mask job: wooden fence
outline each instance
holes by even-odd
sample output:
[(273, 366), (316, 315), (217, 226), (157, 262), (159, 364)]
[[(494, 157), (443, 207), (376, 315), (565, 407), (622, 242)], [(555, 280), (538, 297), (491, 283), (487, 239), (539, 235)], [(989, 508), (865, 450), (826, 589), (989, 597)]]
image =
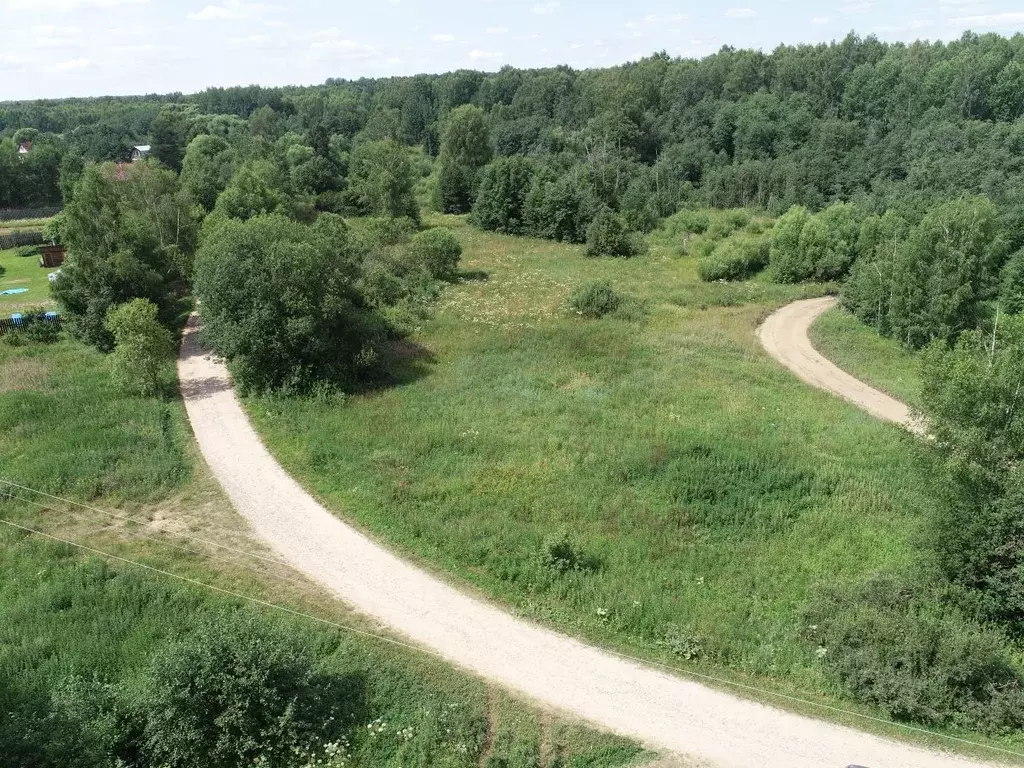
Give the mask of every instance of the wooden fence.
[(38, 313), (26, 314), (19, 318), (6, 317), (0, 318), (0, 337), (7, 333), (28, 330), (31, 325), (38, 323), (44, 323), (55, 326), (59, 330), (63, 327), (60, 316), (52, 312), (47, 313)]
[(0, 222), (22, 220), (48, 218), (60, 213), (62, 209), (59, 207), (21, 208), (10, 208), (0, 209)]

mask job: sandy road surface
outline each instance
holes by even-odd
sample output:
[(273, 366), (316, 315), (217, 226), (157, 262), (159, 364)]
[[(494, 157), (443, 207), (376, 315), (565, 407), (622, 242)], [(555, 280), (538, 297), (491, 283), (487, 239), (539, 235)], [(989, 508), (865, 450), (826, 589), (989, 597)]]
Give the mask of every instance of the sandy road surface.
[(238, 511), (277, 553), (349, 604), (416, 643), (440, 653), (451, 662), (552, 707), (640, 741), (653, 748), (690, 757), (696, 764), (748, 768), (842, 768), (853, 763), (876, 768), (963, 768), (983, 763), (910, 746), (765, 706), (615, 656), (513, 616), (483, 600), (467, 595), (399, 558), (328, 512), (298, 485), (266, 451), (234, 395), (224, 366), (198, 349), (193, 324), (189, 324), (178, 365), (180, 383), (191, 424), (203, 455)]
[(836, 304), (836, 299), (831, 296), (794, 302), (783, 307), (770, 316), (758, 330), (758, 337), (768, 353), (808, 384), (830, 392), (856, 405), (879, 419), (898, 423), (916, 434), (924, 434), (923, 427), (913, 419), (909, 408), (903, 403), (873, 388), (837, 367), (814, 349), (808, 336), (809, 328), (819, 316)]

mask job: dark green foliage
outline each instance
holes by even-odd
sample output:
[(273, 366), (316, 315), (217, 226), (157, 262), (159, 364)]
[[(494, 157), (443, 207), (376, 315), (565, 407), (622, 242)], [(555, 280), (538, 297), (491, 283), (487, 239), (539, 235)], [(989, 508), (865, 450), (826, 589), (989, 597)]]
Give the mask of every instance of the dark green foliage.
[(353, 152), (350, 165), (349, 187), (351, 196), (362, 213), (374, 216), (407, 217), (419, 222), (419, 208), (414, 195), (415, 178), (408, 151), (396, 142), (390, 139), (360, 143)]
[(474, 223), (484, 229), (513, 234), (525, 234), (528, 230), (526, 210), (527, 195), (533, 183), (534, 169), (532, 162), (524, 157), (498, 158), (484, 169), (477, 200), (473, 208), (472, 218)]
[(641, 250), (639, 243), (632, 235), (623, 219), (617, 214), (609, 209), (605, 209), (599, 212), (587, 229), (586, 252), (588, 256), (603, 256), (626, 257), (637, 255)]
[(560, 574), (572, 572), (589, 572), (598, 570), (600, 564), (593, 558), (587, 556), (580, 551), (578, 545), (566, 531), (546, 539), (543, 543), (541, 557), (541, 563), (543, 567)]
[(111, 360), (114, 380), (127, 391), (138, 395), (147, 396), (155, 394), (158, 389), (161, 370), (173, 356), (176, 347), (171, 333), (159, 322), (157, 306), (145, 299), (138, 298), (112, 308), (108, 313), (105, 325), (114, 338), (114, 346)]
[(742, 280), (752, 276), (766, 267), (769, 261), (770, 240), (766, 236), (741, 234), (720, 242), (709, 255), (698, 262), (697, 271), (701, 279), (706, 281), (725, 280)]
[(586, 241), (588, 229), (595, 216), (598, 204), (588, 186), (584, 184), (579, 176), (570, 174), (552, 180), (549, 174), (539, 174), (535, 179), (526, 200), (525, 209), (528, 232), (534, 236), (566, 242), (581, 243)]
[(1006, 256), (1007, 242), (999, 233), (996, 208), (988, 198), (968, 198), (936, 206), (905, 237), (898, 219), (881, 220), (876, 235), (864, 234), (865, 264), (855, 270), (844, 292), (844, 303), (864, 321), (911, 347), (921, 347), (935, 339), (951, 340), (964, 330), (976, 327), (985, 315), (984, 303), (996, 295), (1000, 268)]
[(167, 167), (176, 172), (181, 170), (187, 144), (188, 124), (188, 117), (184, 112), (177, 108), (169, 106), (161, 110), (150, 126), (152, 155)]
[(204, 338), (229, 364), (238, 384), (245, 390), (257, 392), (282, 389), (304, 391), (321, 381), (341, 385), (352, 383), (357, 373), (359, 356), (373, 339), (376, 325), (356, 289), (362, 250), (340, 217), (323, 213), (314, 226), (303, 225), (279, 215), (260, 216), (245, 222), (229, 220), (204, 235), (203, 245), (197, 255), (195, 288), (204, 325)]
[(156, 655), (139, 700), (146, 712), (145, 750), (155, 764), (172, 768), (188, 768), (201, 764), (217, 768), (230, 768), (257, 763), (281, 764), (319, 737), (329, 740), (340, 728), (331, 718), (342, 720), (354, 702), (345, 700), (346, 690), (327, 697), (331, 684), (314, 674), (315, 656), (309, 646), (293, 636), (273, 629), (246, 614), (227, 613), (208, 617), (182, 640), (168, 645)]
[(1000, 299), (1000, 305), (1003, 311), (1013, 314), (1021, 314), (1024, 310), (1024, 249), (1021, 249), (1011, 256), (1004, 267), (1001, 274)]
[[(255, 160), (246, 163), (239, 168), (225, 188), (216, 198), (215, 212), (225, 217), (244, 221), (257, 216), (274, 213), (289, 213), (289, 191), (287, 178), (279, 166), (268, 160)], [(189, 173), (185, 181), (192, 179), (197, 182), (197, 189), (205, 194), (209, 190), (203, 190), (201, 185)]]
[(198, 136), (189, 144), (184, 156), (181, 177), (182, 186), (190, 192), (194, 200), (207, 211), (211, 211), (216, 203), (218, 196), (228, 184), (232, 176), (234, 158), (228, 142), (221, 137), (204, 134)]
[(439, 161), (440, 169), (438, 192), (438, 207), (441, 211), (451, 213), (468, 213), (476, 196), (478, 171), (490, 160), (491, 150), (484, 112), (478, 107), (466, 104), (455, 109), (447, 116), (441, 139)]
[(821, 589), (806, 611), (807, 637), (825, 667), (856, 700), (879, 707), (895, 720), (934, 726), (953, 726), (992, 733), (1010, 733), (1024, 727), (1024, 681), (1019, 668), (1007, 652), (1003, 636), (964, 617), (940, 592), (881, 575), (856, 585), (833, 585)]
[(925, 351), (922, 364), (924, 409), (936, 441), (946, 456), (946, 500), (936, 520), (935, 543), (943, 567), (952, 580), (977, 592), (983, 612), (1017, 631), (1024, 620), (1024, 482), (1019, 463), (1024, 456), (1024, 418), (1020, 405), (1020, 393), (1024, 380), (1024, 321), (1018, 316), (1002, 316), (995, 332), (970, 331), (962, 334), (953, 348), (938, 340)]
[(191, 275), (191, 263), (197, 237), (197, 226), (190, 197), (179, 187), (175, 174), (150, 163), (137, 163), (130, 166), (94, 165), (86, 168), (72, 202), (64, 211), (62, 229), (69, 256), (51, 290), (73, 335), (103, 350), (109, 350), (114, 340), (104, 324), (110, 307), (137, 298), (147, 299), (158, 307), (161, 323), (173, 325), (178, 311), (174, 282)]
[(21, 346), (27, 344), (54, 344), (60, 339), (60, 332), (56, 324), (49, 321), (46, 316), (47, 310), (43, 307), (20, 309), (19, 311), (23, 316), (20, 327), (16, 330), (9, 331), (3, 335), (2, 340), (12, 346)]
[(840, 279), (847, 274), (854, 262), (861, 228), (857, 211), (851, 204), (837, 203), (813, 215), (800, 206), (792, 207), (774, 226), (771, 250), (772, 274), (778, 282), (788, 283), (812, 280), (823, 282)]
[(616, 311), (623, 302), (623, 297), (614, 291), (610, 284), (606, 282), (592, 282), (574, 289), (567, 300), (567, 306), (570, 312), (589, 319), (597, 319)]
[(408, 258), (411, 264), (424, 270), (436, 280), (452, 280), (457, 276), (458, 266), (462, 253), (462, 247), (454, 233), (445, 228), (434, 228), (415, 235), (408, 247)]

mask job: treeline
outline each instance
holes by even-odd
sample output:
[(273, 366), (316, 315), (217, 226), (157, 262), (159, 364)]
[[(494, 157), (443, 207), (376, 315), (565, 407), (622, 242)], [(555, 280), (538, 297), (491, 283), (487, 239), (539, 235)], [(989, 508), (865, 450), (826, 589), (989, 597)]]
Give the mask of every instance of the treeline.
[[(95, 160), (123, 159), (131, 144), (148, 141), (171, 157), (200, 132), (228, 135), (257, 112), (270, 110), (281, 133), (324, 133), (345, 143), (390, 139), (439, 155), (448, 114), (467, 103), (481, 108), (494, 157), (529, 156), (557, 178), (571, 176), (585, 193), (624, 216), (634, 229), (648, 229), (687, 199), (719, 207), (753, 206), (778, 214), (797, 204), (816, 210), (836, 200), (854, 200), (877, 212), (893, 207), (923, 210), (938, 199), (963, 193), (988, 194), (997, 205), (1021, 205), (1021, 127), (1013, 122), (1024, 113), (1024, 38), (968, 34), (953, 43), (888, 44), (852, 36), (828, 45), (782, 46), (770, 53), (726, 48), (700, 61), (672, 59), (662, 53), (626, 66), (579, 72), (566, 67), (544, 70), (503, 69), (493, 74), (469, 71), (376, 80), (339, 81), (309, 88), (230, 88), (183, 96), (7, 104), (0, 107), (0, 129), (7, 134), (25, 126), (59, 136), (69, 154)], [(171, 118), (154, 126), (160, 115), (185, 115), (180, 126)]]

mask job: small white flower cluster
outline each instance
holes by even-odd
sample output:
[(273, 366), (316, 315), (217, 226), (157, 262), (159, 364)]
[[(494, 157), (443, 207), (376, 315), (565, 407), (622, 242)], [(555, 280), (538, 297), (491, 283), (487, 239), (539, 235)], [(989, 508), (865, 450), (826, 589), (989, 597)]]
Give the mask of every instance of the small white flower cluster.
[(388, 724), (383, 719), (378, 718), (367, 724), (367, 728), (370, 736), (375, 737), (381, 735), (385, 730)]

